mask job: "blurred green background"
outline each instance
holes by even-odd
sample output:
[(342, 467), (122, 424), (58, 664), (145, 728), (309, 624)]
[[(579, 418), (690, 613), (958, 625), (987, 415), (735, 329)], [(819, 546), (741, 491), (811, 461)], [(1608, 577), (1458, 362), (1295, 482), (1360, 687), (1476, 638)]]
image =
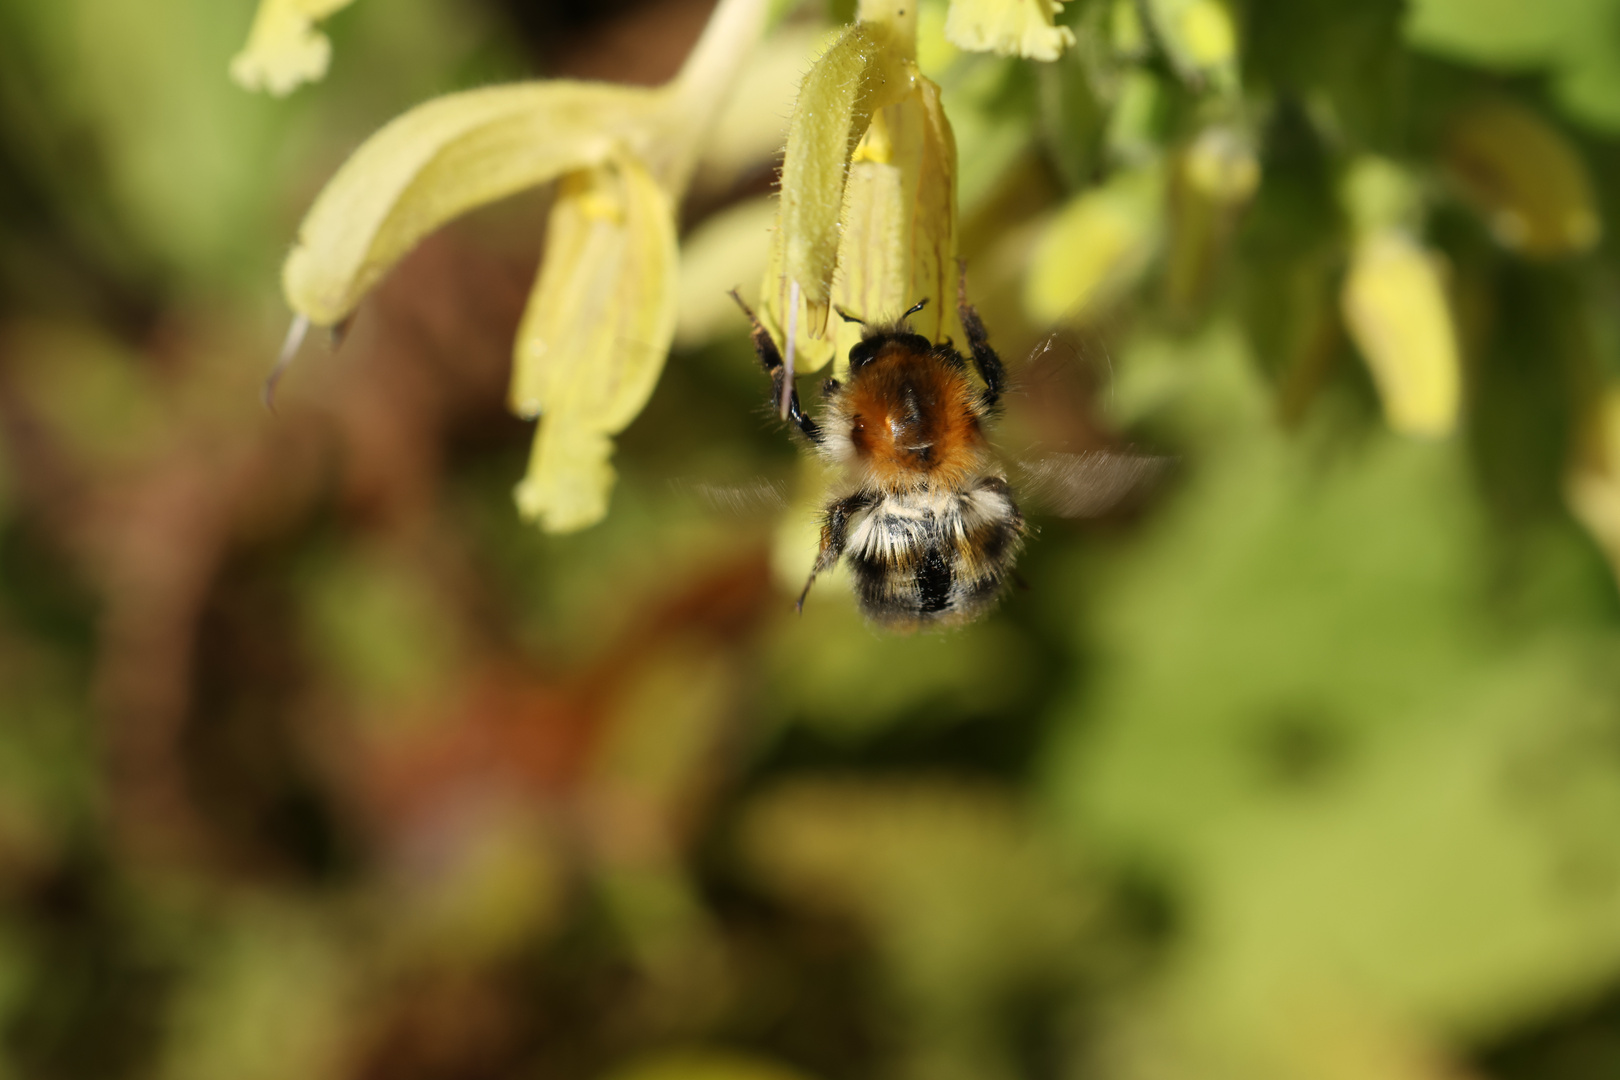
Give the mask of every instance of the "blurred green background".
[[(795, 84), (822, 33), (853, 5), (801, 5), (773, 30), (688, 199), (682, 334), (652, 403), (621, 440), (611, 517), (585, 534), (551, 538), (520, 524), (511, 502), (531, 432), (502, 409), (510, 342), (541, 249), (544, 191), (482, 211), (425, 242), (366, 303), (341, 349), (309, 348), (270, 415), (257, 392), (286, 325), (277, 268), (303, 210), (346, 154), (377, 126), (428, 96), (505, 79), (565, 75), (654, 83), (672, 74), (707, 17), (707, 0), (361, 0), (333, 18), (330, 76), (280, 101), (240, 90), (225, 75), (254, 15), (249, 0), (0, 0), (0, 1078), (621, 1078), (625, 1080), (1602, 1080), (1620, 1075), (1620, 606), (1604, 544), (1620, 555), (1620, 415), (1602, 407), (1620, 372), (1620, 265), (1610, 231), (1620, 159), (1620, 4), (1611, 0), (1233, 0), (1236, 58), (1199, 52), (1200, 0), (1076, 0), (1062, 11), (1077, 45), (1052, 65), (957, 53), (942, 40), (943, 4), (924, 4), (922, 57), (957, 125), (969, 284), (1017, 383), (1000, 433), (1010, 459), (1134, 446), (1173, 465), (1100, 519), (1073, 522), (1029, 504), (1036, 531), (1003, 609), (960, 633), (894, 639), (865, 627), (836, 576), (795, 616), (820, 483), (769, 414), (763, 378), (723, 289), (759, 280), (767, 197)], [(1464, 393), (1454, 434), (1420, 439), (1391, 432), (1361, 352), (1378, 334), (1346, 323), (1341, 297), (1369, 219), (1425, 253), (1445, 301), (1418, 314), (1454, 327)], [(1395, 198), (1368, 210), (1350, 179), (1369, 161)], [(1382, 311), (1397, 347), (1411, 312)]]

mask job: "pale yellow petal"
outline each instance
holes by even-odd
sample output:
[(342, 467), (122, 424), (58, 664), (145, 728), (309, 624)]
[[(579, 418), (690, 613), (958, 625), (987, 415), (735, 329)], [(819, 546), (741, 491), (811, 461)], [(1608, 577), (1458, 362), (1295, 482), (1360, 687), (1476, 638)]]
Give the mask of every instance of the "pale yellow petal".
[(335, 325), (350, 314), (363, 295), (424, 236), (466, 211), (605, 159), (621, 141), (639, 144), (649, 138), (664, 99), (662, 92), (604, 84), (546, 81), (472, 90), (431, 100), (391, 122), (361, 146), (323, 190), (306, 217), (283, 270), (283, 287), (290, 305), (317, 325)]
[(1340, 299), (1349, 333), (1370, 367), (1390, 428), (1404, 434), (1433, 437), (1449, 434), (1456, 425), (1460, 399), (1460, 365), (1455, 331), (1438, 259), (1399, 229), (1389, 229), (1358, 240)]
[(606, 516), (610, 494), (617, 475), (611, 464), (613, 444), (609, 436), (574, 423), (570, 417), (562, 416), (541, 422), (537, 430), (525, 478), (514, 489), (514, 499), (520, 515), (551, 533), (573, 532), (594, 525)]
[[(871, 322), (888, 322), (924, 299), (929, 305), (909, 319), (910, 328), (931, 340), (965, 341), (955, 303), (959, 270), (956, 261), (956, 150), (951, 128), (940, 103), (938, 86), (920, 76), (914, 94), (880, 112), (856, 153), (844, 206), (844, 236), (833, 296), (838, 307)], [(859, 324), (839, 323), (835, 351), (842, 358), (861, 336)]]
[[(938, 87), (920, 74), (907, 97), (876, 112), (852, 159), (841, 210), (837, 269), (830, 296), (834, 306), (870, 323), (890, 322), (921, 300), (930, 302), (908, 321), (912, 329), (931, 340), (966, 340), (956, 308), (956, 187), (957, 165), (954, 138), (940, 103)], [(827, 335), (814, 332), (809, 304), (801, 297), (795, 365), (797, 371), (815, 371), (832, 359), (844, 357), (862, 334), (860, 325), (839, 320)], [(784, 283), (779, 263), (768, 268), (767, 282)], [(774, 329), (786, 330), (773, 313), (768, 322)]]
[(677, 248), (671, 201), (644, 166), (631, 156), (619, 155), (602, 166), (569, 175), (561, 186), (551, 217), (544, 263), (518, 333), (512, 391), (512, 407), (522, 415), (542, 417), (529, 472), (515, 493), (521, 512), (551, 531), (567, 531), (591, 525), (604, 515), (613, 478), (610, 436), (622, 430), (641, 410), (655, 385), (672, 340), (676, 317)]
[(920, 76), (914, 96), (896, 108), (905, 124), (918, 128), (918, 153), (906, 162), (911, 199), (906, 244), (909, 255), (909, 293), (912, 303), (929, 298), (929, 307), (911, 319), (915, 331), (935, 341), (950, 338), (965, 348), (965, 334), (957, 314), (956, 296), (960, 270), (958, 263), (957, 151), (952, 128), (943, 108), (938, 85)]
[(1053, 24), (1064, 0), (952, 0), (945, 28), (946, 37), (954, 44), (965, 50), (1048, 61), (1056, 60), (1076, 40), (1071, 29)]
[(777, 279), (762, 284), (761, 297), (767, 320), (782, 327), (791, 285), (796, 281), (807, 306), (810, 333), (819, 335), (825, 327), (840, 239), (839, 219), (852, 155), (875, 111), (898, 100), (912, 90), (917, 75), (915, 66), (859, 23), (849, 28), (814, 66), (803, 82), (791, 121), (782, 175), (779, 227), (774, 240), (782, 249), (773, 257), (781, 264)]
[(249, 91), (263, 89), (277, 96), (286, 95), (302, 83), (317, 81), (326, 74), (331, 52), (329, 39), (314, 28), (316, 23), (349, 4), (353, 0), (261, 0), (246, 46), (231, 60), (230, 73), (234, 81)]
[[(910, 299), (909, 249), (906, 243), (908, 198), (903, 167), (886, 161), (860, 160), (852, 164), (846, 199), (840, 271), (834, 283), (833, 295), (836, 305), (853, 316), (876, 323), (892, 321), (921, 297)], [(836, 358), (844, 357), (860, 336), (861, 325), (838, 320), (834, 336)]]

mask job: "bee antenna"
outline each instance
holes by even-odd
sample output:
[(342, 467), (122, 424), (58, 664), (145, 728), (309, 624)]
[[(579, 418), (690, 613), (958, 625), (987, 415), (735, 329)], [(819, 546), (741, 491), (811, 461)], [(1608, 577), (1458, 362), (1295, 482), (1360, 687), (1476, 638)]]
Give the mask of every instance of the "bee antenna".
[(903, 321), (922, 309), (928, 304), (929, 298), (925, 297), (904, 312), (900, 318)]
[(840, 306), (835, 306), (834, 310), (845, 323), (855, 323), (865, 325), (865, 320), (850, 314)]

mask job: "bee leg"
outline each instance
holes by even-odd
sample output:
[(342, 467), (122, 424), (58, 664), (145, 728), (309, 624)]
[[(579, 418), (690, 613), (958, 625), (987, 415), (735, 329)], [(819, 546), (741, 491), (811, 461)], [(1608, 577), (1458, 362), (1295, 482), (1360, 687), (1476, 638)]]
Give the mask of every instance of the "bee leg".
[(843, 555), (851, 515), (870, 505), (873, 497), (865, 493), (856, 493), (833, 503), (827, 508), (821, 532), (820, 545), (816, 561), (796, 604), (796, 610), (802, 614), (803, 605), (818, 574), (832, 569)]
[(985, 385), (980, 399), (982, 407), (986, 410), (993, 409), (999, 401), (1004, 383), (1004, 367), (998, 355), (988, 342), (988, 334), (974, 307), (967, 301), (966, 292), (965, 262), (959, 262), (960, 271), (957, 299), (959, 316), (968, 336), (973, 361)]
[(796, 611), (802, 615), (803, 606), (818, 574), (831, 569), (842, 555), (842, 538), (835, 544), (830, 544), (828, 533), (830, 523), (823, 526), (821, 544), (816, 561), (796, 602)]
[[(729, 293), (752, 323), (751, 339), (762, 365), (772, 380), (773, 401), (781, 401), (787, 373), (774, 341), (753, 312), (734, 289)], [(789, 388), (788, 416), (805, 436), (814, 444), (821, 444), (822, 434), (819, 426), (802, 408), (796, 388)]]

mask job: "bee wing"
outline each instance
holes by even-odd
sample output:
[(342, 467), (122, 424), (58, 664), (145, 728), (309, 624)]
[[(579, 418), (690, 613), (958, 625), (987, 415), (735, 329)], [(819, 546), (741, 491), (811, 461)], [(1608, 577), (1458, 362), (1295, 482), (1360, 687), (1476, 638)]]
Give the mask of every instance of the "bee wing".
[(704, 508), (708, 512), (730, 518), (753, 518), (778, 514), (787, 508), (786, 486), (780, 482), (762, 479), (739, 483), (723, 483), (686, 478), (676, 478), (669, 481), (669, 486), (678, 496)]
[(1083, 518), (1102, 516), (1133, 497), (1151, 489), (1166, 475), (1174, 461), (1171, 457), (1116, 450), (1094, 450), (1078, 453), (1049, 453), (1015, 462), (1013, 472), (1019, 488), (1020, 500), (1028, 506), (1060, 517)]

